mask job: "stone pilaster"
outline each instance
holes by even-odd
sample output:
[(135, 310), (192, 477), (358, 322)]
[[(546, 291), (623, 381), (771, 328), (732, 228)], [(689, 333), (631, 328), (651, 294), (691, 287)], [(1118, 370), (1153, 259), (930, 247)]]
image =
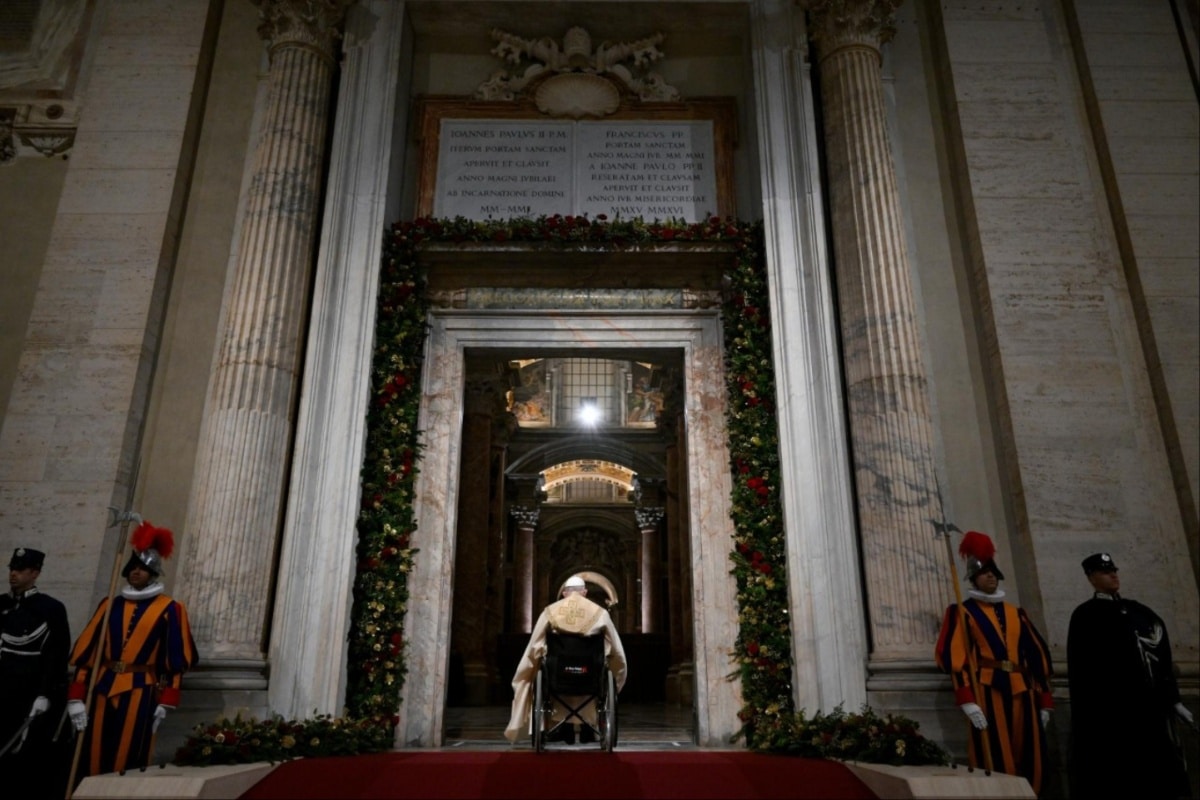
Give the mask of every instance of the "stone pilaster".
[(922, 344), (917, 325), (883, 93), (880, 46), (892, 36), (892, 13), (900, 0), (806, 0), (811, 36), (818, 54), (833, 233), (854, 464), (874, 661), (926, 661), (943, 605), (945, 558), (927, 520), (940, 517), (936, 488), (933, 435)]
[(311, 281), (333, 72), (336, 29), (349, 0), (260, 0), (263, 22), (258, 31), (268, 43), (271, 60), (266, 108), (241, 225), (241, 239), (225, 302), (228, 310), (209, 386), (181, 559), (179, 592), (188, 602), (197, 643), (207, 665), (249, 669), (263, 660), (265, 626), (274, 586), (265, 578), (273, 569), (282, 514)]

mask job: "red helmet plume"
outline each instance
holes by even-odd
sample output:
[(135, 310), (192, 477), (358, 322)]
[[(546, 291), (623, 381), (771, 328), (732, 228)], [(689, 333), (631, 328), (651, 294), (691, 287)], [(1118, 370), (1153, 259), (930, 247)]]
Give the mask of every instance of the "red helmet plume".
[(993, 559), (996, 551), (993, 541), (987, 534), (976, 531), (967, 531), (964, 536), (959, 546), (959, 553), (962, 558), (967, 559), (973, 558), (980, 562), (985, 563)]
[(996, 549), (994, 543), (988, 535), (977, 531), (968, 531), (964, 536), (959, 547), (959, 554), (965, 559), (967, 580), (974, 582), (975, 577), (985, 572), (993, 572), (998, 579), (1003, 580), (1004, 576), (994, 560)]
[(144, 520), (135, 530), (130, 538), (133, 549), (139, 552), (153, 549), (164, 559), (169, 558), (173, 551), (174, 543), (173, 533), (169, 529), (155, 526)]

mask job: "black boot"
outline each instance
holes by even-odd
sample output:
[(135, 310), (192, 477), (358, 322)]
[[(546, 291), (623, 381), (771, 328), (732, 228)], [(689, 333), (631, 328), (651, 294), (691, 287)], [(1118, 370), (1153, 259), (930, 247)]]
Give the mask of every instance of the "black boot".
[(594, 730), (590, 725), (584, 724), (580, 726), (579, 738), (580, 744), (587, 744), (594, 743), (596, 739)]

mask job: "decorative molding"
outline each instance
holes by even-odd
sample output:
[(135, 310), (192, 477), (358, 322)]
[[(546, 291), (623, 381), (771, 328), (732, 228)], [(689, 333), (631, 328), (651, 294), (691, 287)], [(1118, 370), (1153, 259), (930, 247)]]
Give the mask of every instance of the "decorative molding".
[(660, 32), (639, 40), (611, 45), (605, 41), (593, 50), (591, 36), (583, 27), (573, 27), (564, 34), (562, 47), (550, 37), (527, 39), (496, 29), (490, 34), (499, 44), (490, 52), (512, 65), (511, 70), (497, 70), (477, 90), (476, 99), (494, 101), (515, 101), (531, 95), (541, 113), (556, 117), (604, 117), (618, 110), (623, 92), (646, 102), (675, 102), (681, 100), (679, 92), (646, 67), (665, 56), (657, 46), (664, 38)]
[(41, 155), (49, 157), (67, 154), (73, 146), (77, 128), (73, 115), (68, 117), (62, 105), (57, 103), (0, 106), (0, 165), (12, 164), (19, 156)]

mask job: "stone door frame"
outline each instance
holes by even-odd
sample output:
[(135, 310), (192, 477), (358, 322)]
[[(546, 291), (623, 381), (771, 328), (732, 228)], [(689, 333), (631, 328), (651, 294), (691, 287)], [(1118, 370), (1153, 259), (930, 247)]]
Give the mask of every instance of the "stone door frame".
[(416, 481), (414, 506), (417, 522), (411, 545), (419, 550), (409, 581), (410, 596), (405, 630), (407, 671), (395, 741), (398, 747), (441, 747), (450, 652), (445, 640), (451, 627), (455, 552), (466, 349), (505, 348), (593, 350), (680, 349), (684, 357), (684, 400), (691, 540), (697, 743), (705, 747), (727, 747), (739, 726), (740, 687), (727, 679), (737, 628), (736, 586), (728, 565), (734, 527), (730, 515), (731, 480), (725, 419), (726, 406), (720, 317), (717, 311), (509, 311), (452, 309), (431, 311), (422, 382), (423, 393), (419, 421), (423, 444), (421, 470)]

